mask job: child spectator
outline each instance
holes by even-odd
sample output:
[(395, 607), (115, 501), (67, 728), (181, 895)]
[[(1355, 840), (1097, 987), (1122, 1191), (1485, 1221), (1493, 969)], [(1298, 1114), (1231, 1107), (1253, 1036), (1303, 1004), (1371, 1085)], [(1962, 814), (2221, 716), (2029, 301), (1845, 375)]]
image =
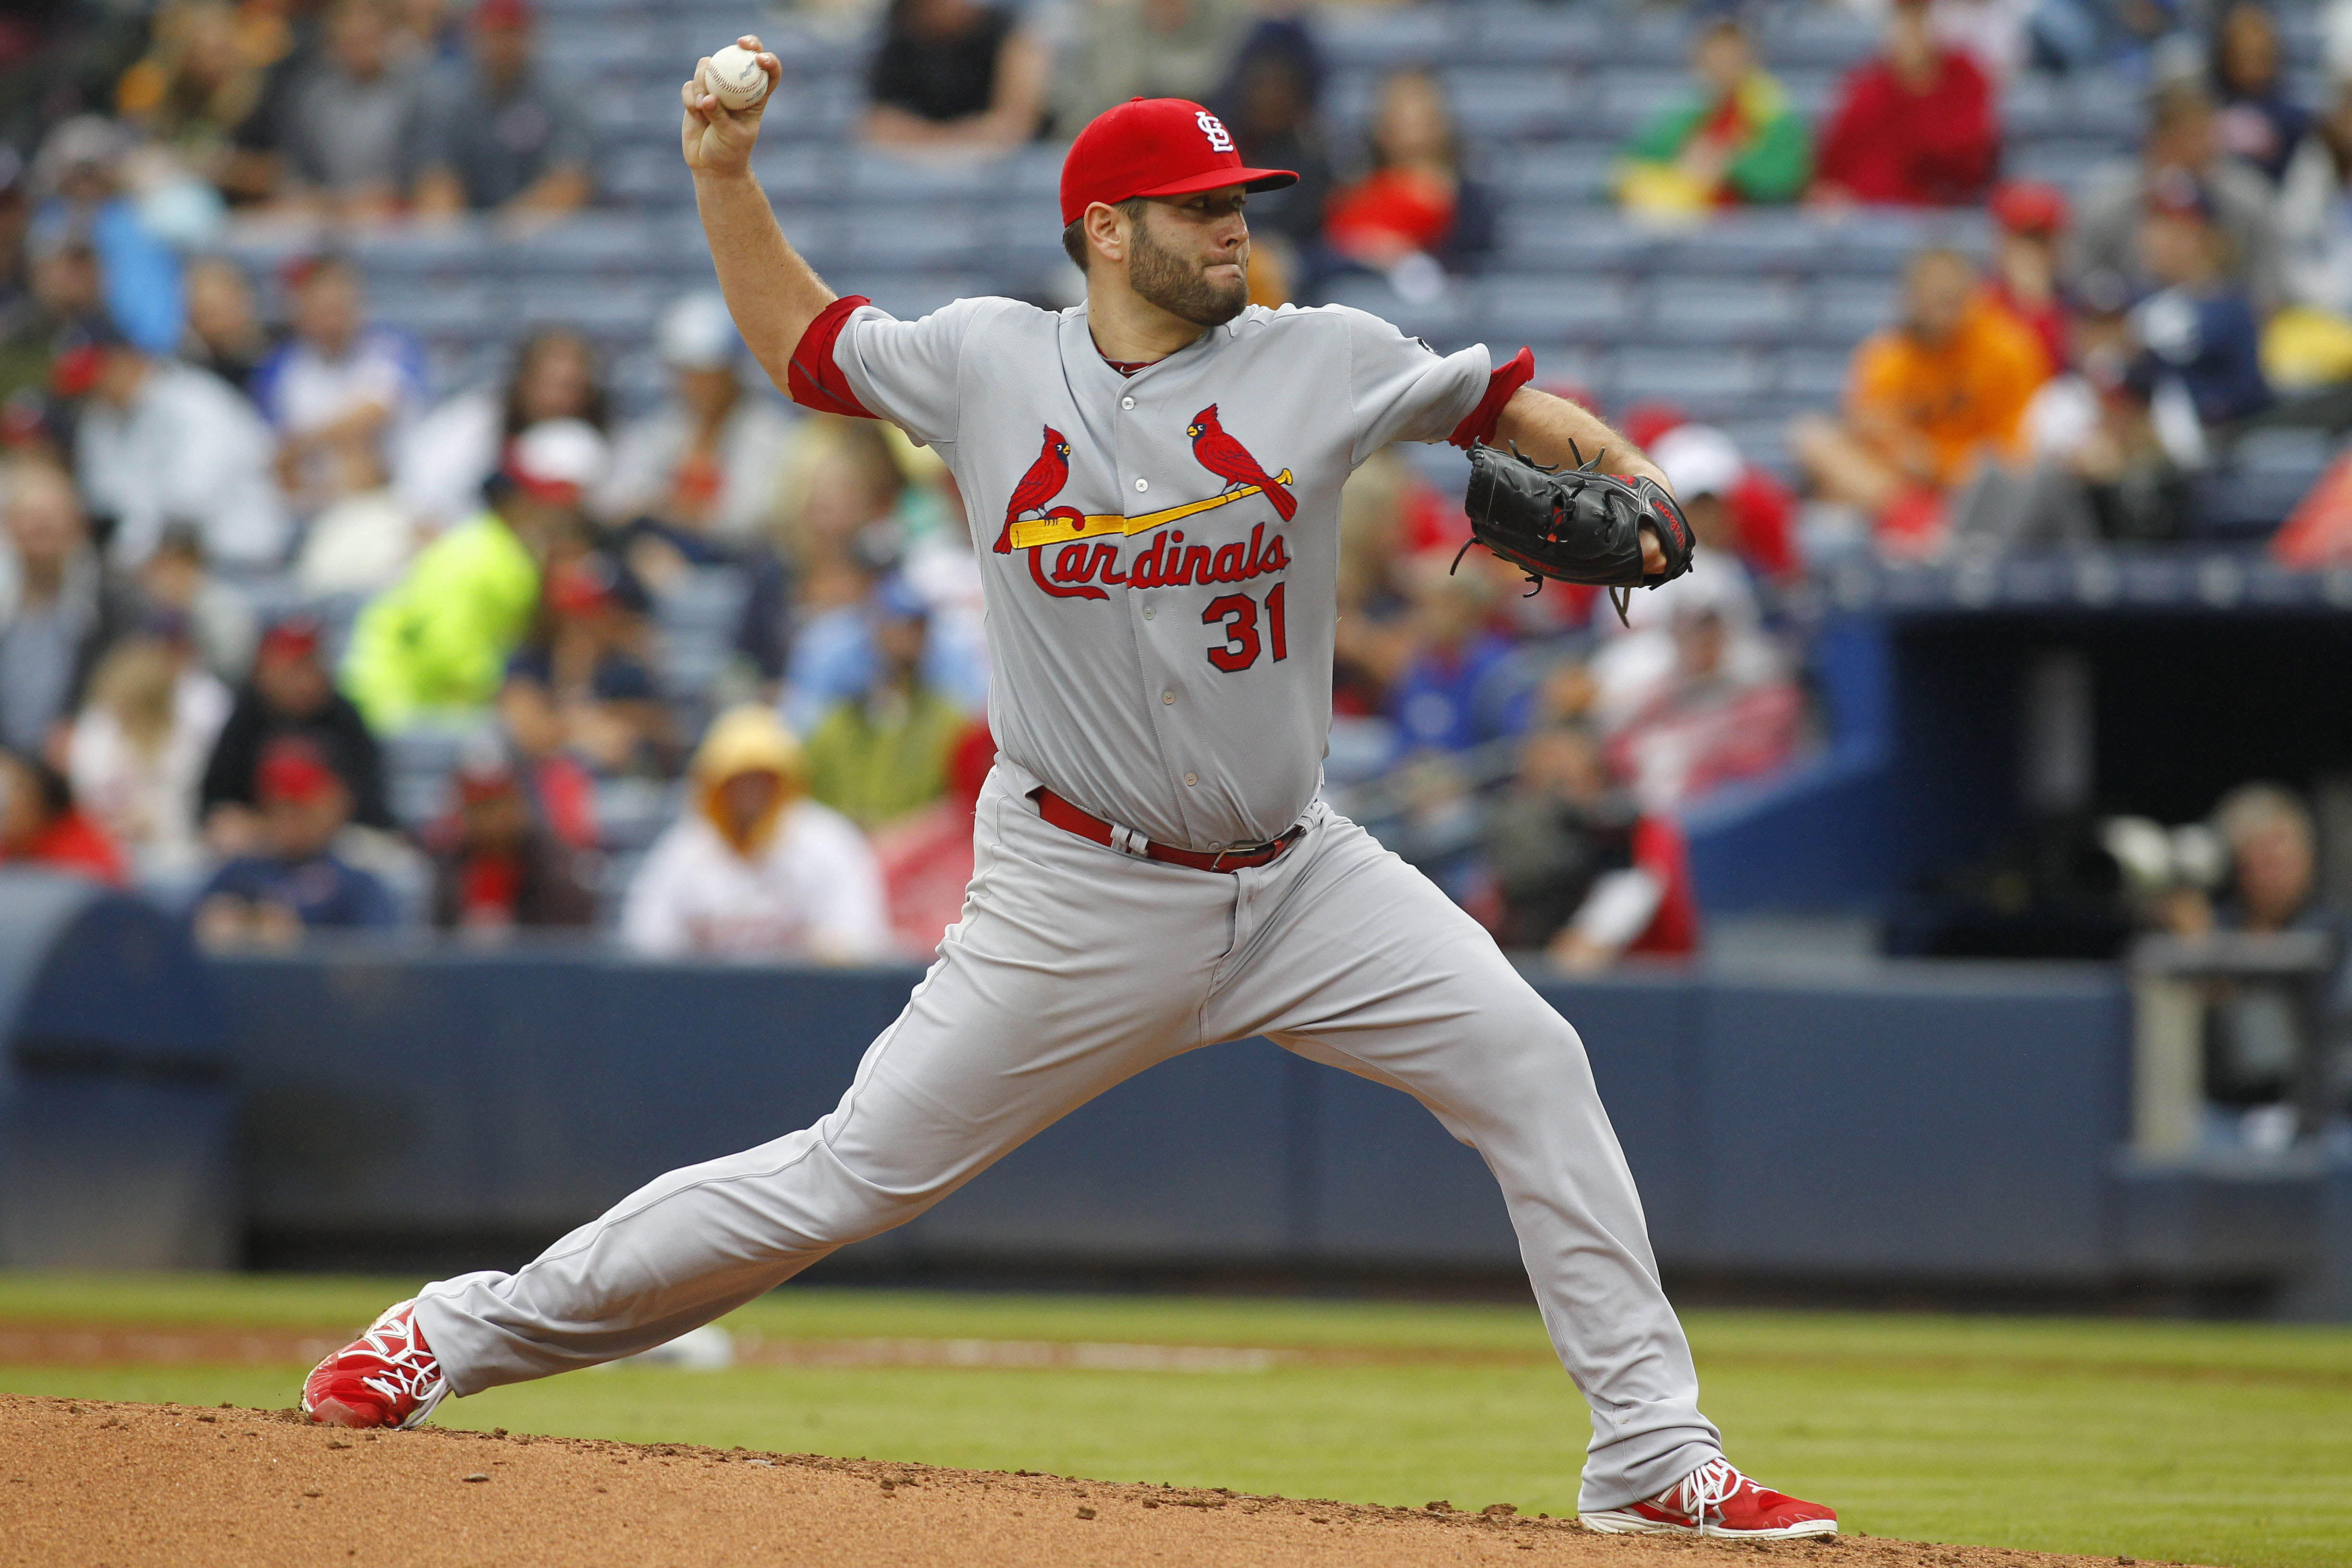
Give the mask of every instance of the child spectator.
[(2272, 400), (2260, 364), (2259, 330), (2250, 300), (2226, 280), (2221, 260), (2221, 241), (2202, 190), (2191, 178), (2179, 175), (2158, 184), (2141, 229), (2141, 268), (2158, 287), (2132, 311), (2133, 331), (2142, 352), (2131, 373), (2132, 385), (2147, 399), (2158, 433), (2177, 463), (2185, 468), (2202, 467), (2205, 456), (2201, 431), (2256, 413)]
[(193, 528), (174, 524), (168, 527), (138, 574), (138, 592), (148, 614), (173, 616), (184, 626), (192, 649), (202, 667), (230, 687), (241, 683), (250, 672), (258, 634), (253, 608), (247, 595), (208, 572), (200, 538)]
[(597, 494), (596, 510), (616, 525), (643, 518), (738, 548), (751, 543), (770, 521), (782, 455), (794, 418), (773, 400), (751, 395), (738, 371), (743, 347), (722, 297), (706, 292), (679, 299), (666, 310), (656, 331), (656, 348), (670, 376), (671, 395), (660, 408), (624, 427), (614, 439), (612, 474)]
[(2234, 0), (2221, 9), (2211, 33), (2210, 58), (2213, 92), (2221, 107), (2214, 126), (2220, 149), (2255, 167), (2274, 183), (2279, 181), (2312, 120), (2311, 113), (2290, 100), (2281, 66), (2281, 47), (2276, 24), (2267, 8), (2256, 0)]
[(1391, 73), (1381, 86), (1368, 136), (1371, 170), (1333, 195), (1326, 223), (1326, 240), (1340, 257), (1389, 275), (1402, 292), (1428, 294), (1438, 279), (1435, 268), (1469, 271), (1495, 245), (1495, 207), (1486, 189), (1465, 176), (1460, 139), (1442, 86), (1427, 70), (1409, 69)]
[(838, 814), (805, 797), (806, 766), (798, 743), (770, 710), (747, 704), (720, 715), (696, 755), (690, 773), (694, 794), (688, 811), (656, 841), (629, 890), (622, 921), (623, 940), (639, 952), (658, 956), (707, 955), (808, 959), (826, 963), (874, 962), (891, 952), (881, 882), (872, 852), (856, 827)]
[(1813, 198), (1821, 202), (1918, 206), (1963, 206), (1979, 200), (1996, 172), (2000, 142), (1990, 85), (1982, 68), (1968, 52), (1943, 45), (1931, 29), (1926, 0), (1896, 0), (1878, 58), (1851, 73), (1819, 146)]
[(77, 809), (66, 776), (36, 755), (0, 747), (0, 866), (15, 866), (89, 878), (118, 888), (127, 883), (121, 858), (104, 832)]
[(1857, 508), (1879, 521), (1881, 544), (1896, 552), (1926, 552), (1940, 543), (1940, 497), (1962, 479), (1983, 453), (2013, 454), (2021, 447), (2021, 416), (2033, 392), (2050, 373), (2040, 344), (2025, 328), (1979, 297), (1975, 266), (1958, 252), (1930, 248), (1914, 256), (1906, 273), (1902, 322), (1866, 340), (1855, 353), (1843, 420), (1807, 416), (1791, 427), (1791, 447), (1822, 496)]
[(448, 216), (469, 210), (552, 216), (582, 207), (592, 195), (593, 132), (582, 109), (580, 93), (540, 73), (535, 61), (535, 15), (528, 0), (479, 0), (473, 12), (469, 35), (471, 68), (444, 71), (426, 85), (417, 120), (414, 205), (420, 215)]
[(819, 721), (806, 742), (810, 795), (869, 830), (918, 810), (936, 798), (946, 786), (948, 763), (965, 718), (958, 705), (922, 679), (929, 609), (902, 578), (892, 576), (878, 585), (869, 605), (875, 672), (864, 693), (835, 704)]
[(1486, 625), (1494, 596), (1491, 578), (1478, 570), (1448, 573), (1440, 557), (1429, 556), (1416, 562), (1412, 628), (1414, 650), (1388, 695), (1389, 712), (1405, 749), (1455, 752), (1521, 731), (1527, 721), (1530, 691), (1511, 641)]
[(92, 677), (89, 701), (76, 721), (68, 750), (68, 774), (77, 798), (128, 858), (142, 883), (165, 883), (193, 875), (204, 857), (198, 828), (199, 788), (205, 763), (231, 706), (229, 692), (191, 657), (184, 640), (151, 631), (116, 644)]
[(419, 554), (397, 584), (367, 605), (356, 623), (343, 668), (343, 685), (373, 728), (389, 733), (431, 719), (477, 713), (495, 698), (509, 657), (522, 639), (541, 596), (542, 567), (555, 547), (581, 532), (583, 496), (603, 479), (607, 457), (603, 437), (581, 420), (551, 420), (531, 427), (515, 441), (488, 509), (441, 537)]
[(1034, 139), (1040, 126), (1050, 59), (1045, 48), (1020, 27), (1014, 9), (962, 0), (890, 0), (879, 47), (868, 68), (865, 137), (879, 146), (996, 153)]
[(89, 673), (105, 648), (129, 623), (129, 608), (108, 589), (96, 551), (90, 545), (81, 508), (69, 478), (47, 465), (19, 461), (0, 474), (6, 537), (0, 541), (0, 745), (24, 752), (63, 759), (64, 726), (79, 706)]
[(535, 657), (524, 653), (511, 662), (497, 700), (499, 728), (518, 774), (531, 801), (535, 816), (562, 845), (573, 850), (593, 850), (599, 843), (594, 777), (571, 754), (565, 721)]
[(2058, 285), (2058, 245), (2067, 225), (2068, 210), (2063, 193), (2050, 185), (2015, 181), (2002, 185), (1992, 195), (1991, 210), (2000, 230), (1987, 296), (2035, 335), (2053, 373), (2069, 363), (2069, 316)]
[(290, 738), (305, 739), (326, 766), (336, 773), (351, 803), (351, 818), (360, 826), (390, 831), (394, 826), (387, 797), (380, 747), (352, 700), (335, 689), (321, 656), (320, 626), (307, 618), (291, 617), (274, 624), (259, 642), (250, 681), (240, 689), (205, 767), (199, 799), (207, 836), (225, 852), (243, 852), (257, 838), (260, 765), (273, 742)]
[(579, 332), (551, 327), (524, 335), (516, 350), (512, 371), (504, 385), (476, 387), (444, 400), (394, 443), (394, 489), (422, 527), (434, 532), (467, 519), (481, 509), (483, 486), (497, 474), (509, 444), (532, 426), (553, 420), (581, 420), (600, 433), (607, 429), (609, 400), (593, 348)]
[(1500, 904), (1496, 938), (1506, 948), (1543, 950), (1575, 973), (1599, 970), (1628, 952), (1664, 956), (1685, 956), (1696, 950), (1698, 914), (1682, 837), (1668, 818), (1643, 815), (1611, 781), (1600, 750), (1582, 730), (1553, 724), (1532, 731), (1523, 744), (1512, 791), (1488, 816), (1483, 844)]
[(189, 364), (152, 355), (102, 326), (87, 350), (59, 366), (59, 388), (69, 395), (89, 395), (76, 426), (76, 475), (90, 509), (117, 520), (107, 551), (112, 562), (135, 567), (152, 551), (169, 523), (186, 521), (199, 530), (208, 560), (258, 568), (276, 564), (284, 554), (291, 525), (273, 477), (275, 441), (247, 399), (217, 377)]
[(1617, 193), (1629, 210), (1666, 215), (1700, 213), (1718, 205), (1790, 202), (1801, 195), (1812, 171), (1810, 132), (1775, 80), (1757, 65), (1746, 32), (1736, 18), (1725, 16), (1700, 29), (1691, 53), (1695, 89), (1688, 100), (1659, 113), (1627, 145)]
[(375, 489), (384, 483), (392, 442), (400, 428), (416, 416), (424, 397), (425, 372), (422, 347), (402, 331), (365, 323), (363, 285), (357, 268), (346, 258), (331, 256), (294, 265), (286, 273), (293, 301), (293, 336), (263, 362), (253, 378), (253, 396), (278, 437), (277, 468), (282, 486), (299, 510), (310, 514), (345, 496)]
[(262, 816), (257, 849), (223, 863), (197, 895), (194, 910), (195, 935), (207, 948), (290, 947), (312, 930), (385, 930), (399, 924), (399, 910), (388, 889), (371, 873), (350, 865), (334, 853), (333, 843), (350, 819), (351, 795), (315, 743), (300, 737), (283, 736), (270, 742), (262, 756), (256, 782)]
[(574, 853), (535, 816), (526, 783), (504, 755), (493, 753), (467, 759), (452, 780), (456, 801), (451, 813), (427, 834), (434, 858), (433, 923), (438, 930), (457, 931), (477, 940), (496, 940), (521, 928), (584, 928), (593, 922), (596, 901), (580, 877)]

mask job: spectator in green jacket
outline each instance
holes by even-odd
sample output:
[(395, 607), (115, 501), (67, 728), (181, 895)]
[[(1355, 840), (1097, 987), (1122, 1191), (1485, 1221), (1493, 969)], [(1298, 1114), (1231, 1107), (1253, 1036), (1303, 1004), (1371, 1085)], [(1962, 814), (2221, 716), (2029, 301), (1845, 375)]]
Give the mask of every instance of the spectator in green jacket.
[(463, 720), (486, 711), (499, 691), (508, 659), (529, 628), (540, 600), (542, 571), (551, 549), (582, 527), (582, 498), (600, 482), (607, 462), (606, 444), (593, 427), (580, 420), (560, 419), (531, 426), (514, 440), (500, 471), (486, 485), (487, 509), (449, 531), (418, 554), (401, 579), (362, 610), (342, 668), (342, 686), (377, 733), (391, 733), (438, 720)]
[(873, 676), (860, 696), (835, 703), (816, 724), (805, 746), (811, 796), (868, 829), (907, 816), (937, 799), (947, 787), (950, 757), (967, 720), (955, 702), (921, 679), (929, 609), (903, 579), (893, 576), (880, 584), (869, 603)]
[(1723, 18), (1704, 27), (1693, 47), (1692, 66), (1697, 87), (1692, 97), (1659, 114), (1628, 144), (1617, 178), (1618, 195), (1629, 210), (1661, 215), (1694, 215), (1719, 205), (1793, 202), (1803, 193), (1811, 174), (1811, 146), (1807, 126), (1788, 103), (1780, 86), (1756, 64), (1746, 33), (1736, 20)]

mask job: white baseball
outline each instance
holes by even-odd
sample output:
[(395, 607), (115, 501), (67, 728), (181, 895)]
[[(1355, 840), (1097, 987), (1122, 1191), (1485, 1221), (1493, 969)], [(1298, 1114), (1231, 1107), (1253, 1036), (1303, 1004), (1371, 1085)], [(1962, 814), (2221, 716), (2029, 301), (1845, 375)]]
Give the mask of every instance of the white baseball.
[(737, 111), (757, 106), (769, 90), (769, 81), (756, 53), (731, 43), (710, 57), (703, 77), (707, 89), (721, 106)]

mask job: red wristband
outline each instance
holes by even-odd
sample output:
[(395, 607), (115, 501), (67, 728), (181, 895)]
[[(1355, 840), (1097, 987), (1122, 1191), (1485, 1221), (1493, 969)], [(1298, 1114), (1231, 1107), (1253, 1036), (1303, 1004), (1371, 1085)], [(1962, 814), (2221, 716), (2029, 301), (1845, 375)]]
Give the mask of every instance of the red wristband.
[(1448, 438), (1452, 445), (1466, 449), (1475, 444), (1491, 442), (1502, 411), (1515, 392), (1533, 379), (1534, 363), (1531, 349), (1524, 346), (1511, 361), (1491, 372), (1488, 387), (1476, 407), (1458, 424)]
[(854, 310), (871, 302), (866, 296), (841, 296), (827, 304), (809, 324), (793, 352), (788, 369), (787, 383), (790, 398), (796, 404), (814, 410), (861, 418), (877, 417), (861, 404), (839, 368), (835, 352), (837, 341)]

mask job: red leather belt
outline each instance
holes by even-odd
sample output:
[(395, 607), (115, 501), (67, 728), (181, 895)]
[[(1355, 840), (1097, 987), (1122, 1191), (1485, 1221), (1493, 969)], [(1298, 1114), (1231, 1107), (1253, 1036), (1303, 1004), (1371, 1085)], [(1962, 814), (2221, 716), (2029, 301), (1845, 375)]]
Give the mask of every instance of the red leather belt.
[(1046, 787), (1033, 792), (1044, 821), (1074, 835), (1136, 857), (1205, 871), (1233, 872), (1266, 864), (1279, 857), (1304, 831), (1297, 825), (1276, 838), (1254, 847), (1217, 852), (1196, 851), (1150, 841), (1130, 828), (1124, 828), (1076, 807)]

